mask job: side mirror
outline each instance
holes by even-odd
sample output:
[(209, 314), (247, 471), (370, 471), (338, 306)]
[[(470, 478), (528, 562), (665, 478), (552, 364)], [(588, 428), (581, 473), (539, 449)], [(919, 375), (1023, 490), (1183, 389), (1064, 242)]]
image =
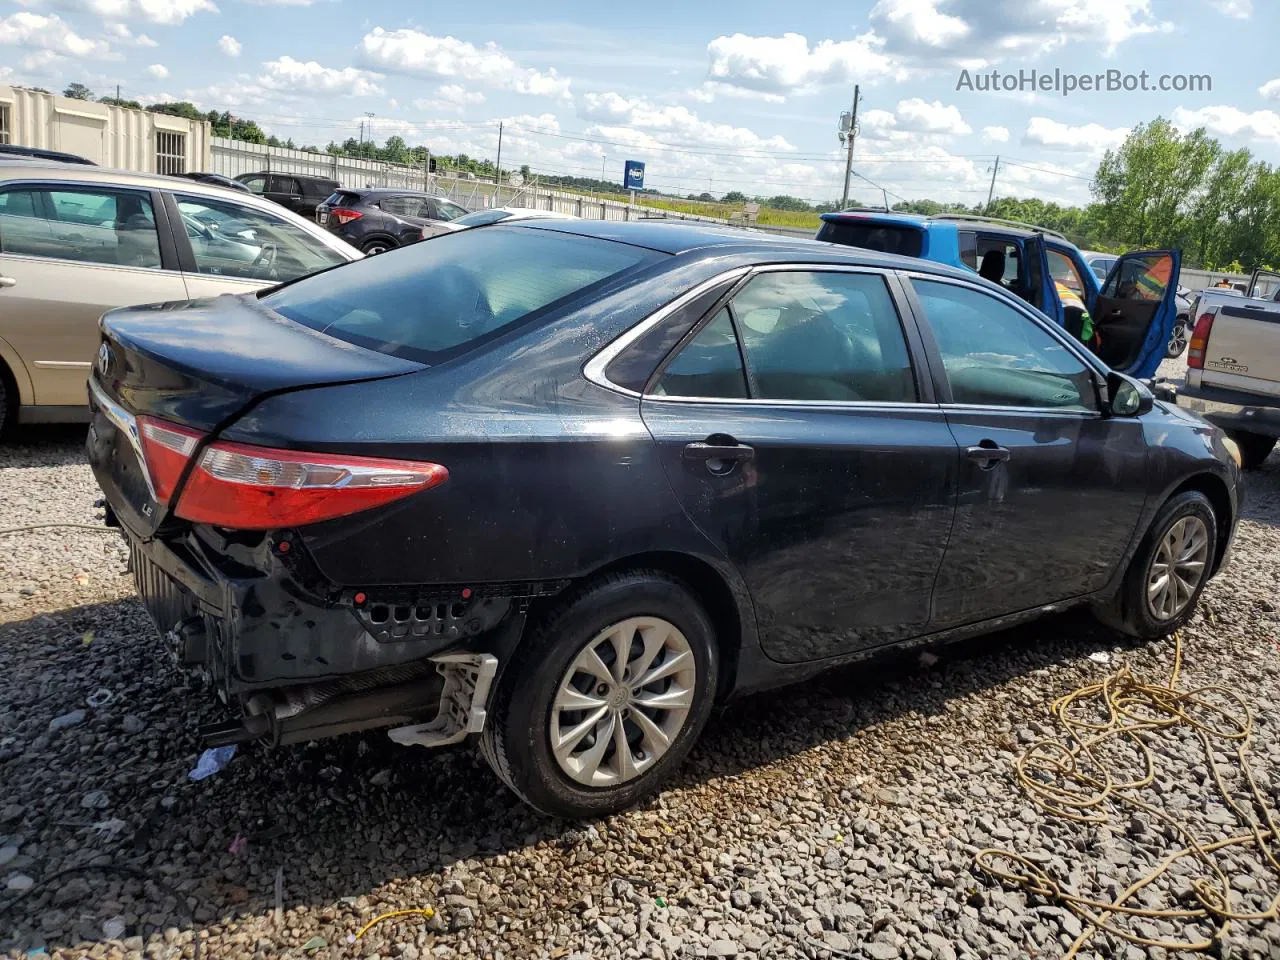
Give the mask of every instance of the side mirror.
[(1150, 412), (1154, 405), (1154, 396), (1142, 383), (1123, 374), (1112, 371), (1107, 376), (1107, 388), (1108, 400), (1105, 406), (1108, 414), (1114, 417), (1138, 417)]

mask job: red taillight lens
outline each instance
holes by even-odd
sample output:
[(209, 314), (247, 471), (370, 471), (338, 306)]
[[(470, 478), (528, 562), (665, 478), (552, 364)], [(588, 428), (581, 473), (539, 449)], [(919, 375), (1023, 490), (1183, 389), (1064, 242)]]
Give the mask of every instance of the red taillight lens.
[(203, 453), (185, 485), (175, 511), (177, 516), (191, 521), (241, 529), (267, 529), (302, 525), (357, 513), (439, 485), (449, 477), (446, 467), (432, 463), (294, 452), (234, 443), (215, 443)]
[(147, 417), (140, 417), (137, 422), (145, 459), (144, 467), (149, 475), (153, 490), (159, 503), (167, 504), (170, 500), (183, 471), (192, 453), (196, 448), (202, 436), (199, 432)]
[(1215, 312), (1207, 312), (1200, 315), (1195, 324), (1188, 346), (1187, 362), (1189, 368), (1203, 369), (1205, 356), (1205, 351), (1214, 320)]
[(330, 212), (330, 216), (338, 221), (341, 226), (360, 218), (364, 215), (360, 212), (346, 208), (333, 208)]

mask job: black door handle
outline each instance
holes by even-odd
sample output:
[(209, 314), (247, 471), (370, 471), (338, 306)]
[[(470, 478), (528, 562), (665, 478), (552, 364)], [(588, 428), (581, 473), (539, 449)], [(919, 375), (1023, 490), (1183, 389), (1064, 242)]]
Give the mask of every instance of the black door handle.
[(1000, 446), (989, 440), (984, 440), (978, 445), (966, 447), (965, 456), (971, 460), (980, 462), (983, 469), (992, 469), (999, 463), (1008, 461), (1010, 457), (1010, 450)]
[(705, 442), (691, 442), (684, 447), (684, 459), (689, 460), (697, 460), (746, 461), (754, 458), (754, 448), (744, 444), (724, 444)]

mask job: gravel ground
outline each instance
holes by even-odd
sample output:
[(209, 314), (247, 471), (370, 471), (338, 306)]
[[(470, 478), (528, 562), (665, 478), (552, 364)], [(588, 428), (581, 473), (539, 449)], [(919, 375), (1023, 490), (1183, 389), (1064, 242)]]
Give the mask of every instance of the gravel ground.
[[(1050, 902), (1002, 886), (972, 869), (972, 854), (986, 846), (1015, 848), (1076, 889), (1110, 898), (1174, 846), (1161, 830), (1127, 816), (1095, 829), (1051, 819), (1035, 811), (1012, 779), (1016, 752), (1049, 729), (1045, 708), (1052, 699), (1123, 664), (1157, 681), (1169, 671), (1172, 644), (1131, 645), (1075, 613), (941, 651), (933, 664), (905, 657), (838, 672), (803, 686), (733, 704), (718, 716), (669, 790), (642, 808), (587, 825), (548, 820), (519, 805), (468, 748), (436, 753), (395, 747), (378, 733), (277, 750), (243, 749), (224, 772), (198, 783), (186, 779), (199, 751), (193, 730), (219, 712), (171, 672), (124, 571), (125, 552), (115, 536), (53, 529), (0, 539), (0, 909), (32, 882), (81, 863), (133, 867), (146, 873), (70, 875), (45, 882), (0, 918), (0, 956), (193, 957), (196, 930), (205, 957), (651, 957), (922, 958), (1060, 956), (1080, 928), (1077, 918)], [(1216, 683), (1243, 693), (1256, 708), (1255, 772), (1265, 792), (1280, 784), (1280, 454), (1249, 480), (1249, 502), (1232, 565), (1206, 592), (1201, 614), (1186, 632), (1185, 687)], [(0, 523), (93, 522), (96, 489), (82, 459), (80, 430), (23, 432), (0, 450)], [(1165, 768), (1148, 798), (1213, 835), (1228, 835), (1233, 820), (1216, 798), (1193, 738), (1172, 736), (1157, 751)], [(1234, 923), (1219, 953), (1231, 957), (1280, 956), (1280, 923)], [(1277, 888), (1277, 875), (1240, 856), (1240, 892), (1264, 900)], [(1167, 955), (1099, 936), (1085, 955), (1126, 958)], [(436, 916), (387, 920), (354, 944), (347, 938), (382, 911), (431, 906)], [(1170, 921), (1144, 921), (1140, 933), (1172, 935)]]

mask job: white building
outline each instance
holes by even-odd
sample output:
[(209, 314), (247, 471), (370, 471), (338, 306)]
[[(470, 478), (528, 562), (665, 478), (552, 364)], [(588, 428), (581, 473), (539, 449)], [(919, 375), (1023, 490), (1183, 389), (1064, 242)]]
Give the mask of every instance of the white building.
[(133, 171), (172, 174), (208, 170), (210, 154), (210, 128), (209, 123), (69, 98), (37, 91), (0, 85), (0, 144), (12, 144), (56, 150), (79, 155), (99, 165)]

